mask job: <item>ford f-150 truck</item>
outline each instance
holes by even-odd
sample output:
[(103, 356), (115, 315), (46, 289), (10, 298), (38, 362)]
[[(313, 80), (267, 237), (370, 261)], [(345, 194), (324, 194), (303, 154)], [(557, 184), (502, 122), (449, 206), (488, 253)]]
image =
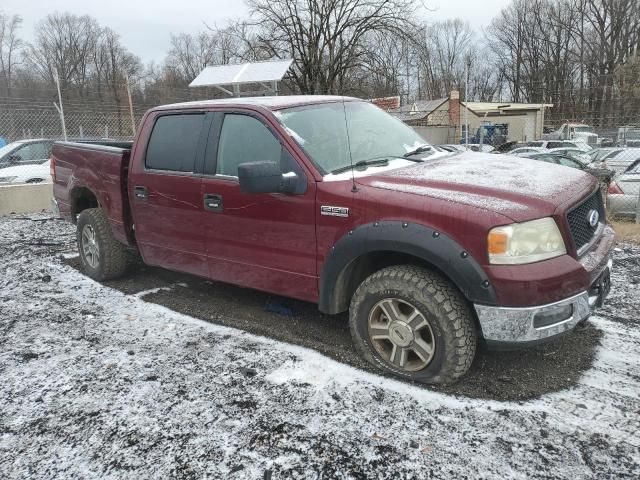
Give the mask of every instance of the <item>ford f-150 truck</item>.
[(230, 99), (176, 104), (154, 108), (145, 114), (133, 143), (93, 145), (55, 143), (51, 161), (56, 206), (62, 216), (77, 224), (78, 250), (85, 273), (100, 282), (124, 274), (130, 250), (137, 250), (145, 263), (315, 303), (324, 314), (348, 312), (353, 341), (365, 359), (389, 373), (425, 383), (453, 382), (469, 370), (479, 341), (496, 347), (531, 345), (570, 331), (602, 303), (609, 290), (613, 232), (606, 222), (596, 178), (578, 170), (515, 157), (469, 152), (453, 154), (428, 145), (415, 131), (366, 101), (329, 95)]

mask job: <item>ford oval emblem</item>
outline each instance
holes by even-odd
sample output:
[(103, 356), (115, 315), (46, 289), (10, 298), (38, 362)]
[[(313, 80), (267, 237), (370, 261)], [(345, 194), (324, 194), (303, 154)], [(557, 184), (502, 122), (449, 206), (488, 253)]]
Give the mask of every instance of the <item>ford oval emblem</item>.
[(588, 218), (589, 224), (592, 228), (596, 227), (599, 221), (599, 214), (597, 210), (593, 209), (589, 211)]

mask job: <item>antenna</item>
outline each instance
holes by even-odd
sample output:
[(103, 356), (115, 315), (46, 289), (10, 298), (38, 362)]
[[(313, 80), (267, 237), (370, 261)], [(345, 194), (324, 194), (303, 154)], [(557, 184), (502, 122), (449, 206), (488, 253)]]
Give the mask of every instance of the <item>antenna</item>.
[(354, 168), (352, 155), (351, 151), (349, 131), (345, 103), (344, 96), (341, 97), (342, 102), (344, 118), (345, 122), (345, 127), (347, 139), (347, 144), (349, 155), (351, 168), (352, 178), (352, 187), (351, 191), (354, 193), (358, 191), (355, 180)]

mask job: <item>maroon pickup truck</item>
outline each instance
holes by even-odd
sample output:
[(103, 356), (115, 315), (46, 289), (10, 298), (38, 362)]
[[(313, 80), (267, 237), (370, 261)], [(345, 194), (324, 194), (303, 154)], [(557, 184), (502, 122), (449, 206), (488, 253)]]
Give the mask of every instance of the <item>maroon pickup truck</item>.
[(85, 273), (98, 281), (124, 274), (130, 250), (137, 250), (147, 264), (317, 303), (322, 313), (335, 314), (348, 311), (354, 344), (369, 362), (396, 375), (425, 383), (453, 382), (470, 368), (479, 340), (491, 346), (530, 345), (570, 331), (602, 303), (609, 290), (610, 254), (615, 235), (605, 220), (602, 200), (595, 177), (574, 169), (509, 156), (468, 152), (453, 154), (429, 145), (413, 130), (371, 104), (353, 98), (309, 96), (230, 99), (177, 104), (154, 108), (145, 114), (134, 143), (91, 145), (59, 142), (54, 145), (52, 158), (55, 204), (62, 216), (77, 224), (78, 249)]

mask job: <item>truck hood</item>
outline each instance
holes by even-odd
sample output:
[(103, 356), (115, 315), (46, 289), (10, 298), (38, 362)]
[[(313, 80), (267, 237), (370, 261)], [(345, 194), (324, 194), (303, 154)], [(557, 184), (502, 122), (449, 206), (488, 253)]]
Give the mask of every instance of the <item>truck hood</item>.
[(552, 215), (559, 207), (573, 204), (595, 188), (596, 181), (594, 177), (579, 170), (514, 156), (471, 152), (465, 152), (432, 161), (428, 160), (412, 166), (358, 178), (356, 182), (375, 188), (425, 196), (496, 212), (518, 222)]

